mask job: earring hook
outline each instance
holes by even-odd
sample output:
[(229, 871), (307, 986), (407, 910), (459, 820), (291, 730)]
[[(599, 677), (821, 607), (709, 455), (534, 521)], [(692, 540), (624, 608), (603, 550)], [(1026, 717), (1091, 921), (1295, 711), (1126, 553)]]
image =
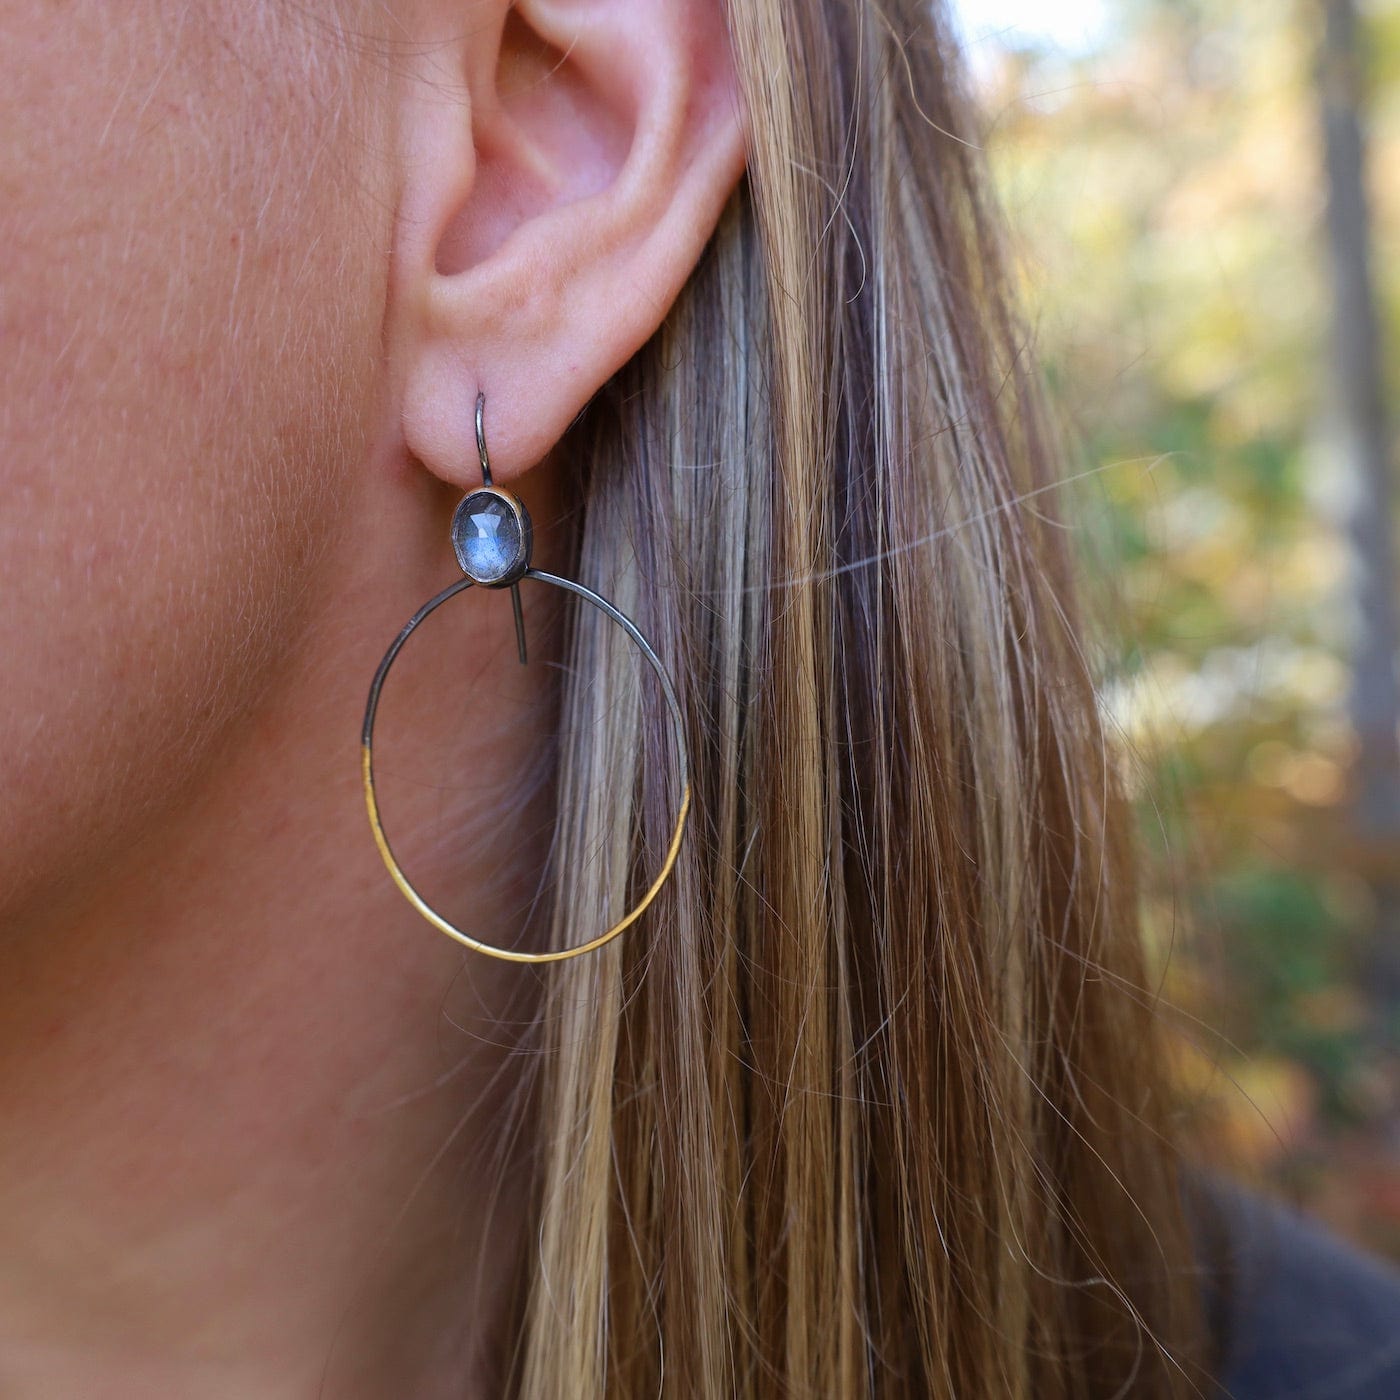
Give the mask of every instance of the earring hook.
[(484, 483), (487, 487), (493, 485), (484, 433), (484, 406), (485, 398), (484, 391), (479, 390), (475, 411), (475, 428), (480, 464)]
[[(494, 489), (484, 431), (484, 391), (479, 390), (475, 410), (475, 429), (480, 463), (484, 485)], [(526, 639), (518, 583), (512, 583), (510, 589), (517, 639), (519, 664), (527, 664)]]

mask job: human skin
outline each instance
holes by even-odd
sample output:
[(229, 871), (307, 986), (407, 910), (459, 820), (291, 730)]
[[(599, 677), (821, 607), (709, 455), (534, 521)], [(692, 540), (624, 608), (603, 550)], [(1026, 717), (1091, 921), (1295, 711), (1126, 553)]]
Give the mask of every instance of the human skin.
[[(682, 0), (506, 5), (497, 3), (267, 4), (0, 0), (0, 324), (7, 370), (0, 391), (0, 650), (7, 680), (0, 735), (0, 1392), (9, 1397), (491, 1395), (505, 1294), (524, 1246), (520, 1192), (530, 1142), (504, 1134), (514, 1023), (528, 1017), (537, 982), (520, 970), (463, 954), (415, 915), (388, 880), (369, 836), (359, 785), (358, 728), (368, 682), (384, 646), (415, 608), (454, 577), (447, 523), (460, 491), (478, 481), (470, 408), (484, 389), (495, 479), (520, 491), (535, 517), (537, 561), (548, 568), (566, 549), (569, 460), (554, 445), (589, 397), (653, 332), (694, 264), (742, 167), (742, 139), (718, 5)], [(539, 883), (551, 819), (547, 772), (560, 603), (527, 589), (532, 665), (519, 668), (506, 599), (474, 590), (425, 628), (382, 715), (393, 757), (385, 815), (422, 885), (486, 936), (507, 939)]]

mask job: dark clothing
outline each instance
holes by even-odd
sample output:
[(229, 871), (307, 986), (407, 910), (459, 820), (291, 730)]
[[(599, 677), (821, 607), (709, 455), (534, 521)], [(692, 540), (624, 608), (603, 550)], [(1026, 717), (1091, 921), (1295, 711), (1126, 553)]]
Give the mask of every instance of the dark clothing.
[(1233, 1400), (1400, 1400), (1400, 1272), (1355, 1250), (1291, 1212), (1231, 1187), (1210, 1191), (1217, 1219), (1211, 1233), (1225, 1242), (1219, 1274), (1224, 1288), (1207, 1292), (1215, 1333), (1221, 1344), (1223, 1394)]

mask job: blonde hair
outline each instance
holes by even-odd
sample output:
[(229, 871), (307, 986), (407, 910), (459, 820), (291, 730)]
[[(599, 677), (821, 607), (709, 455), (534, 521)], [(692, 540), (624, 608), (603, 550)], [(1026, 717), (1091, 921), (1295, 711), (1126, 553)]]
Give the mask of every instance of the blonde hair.
[[(612, 946), (551, 972), (537, 1092), (537, 1235), (512, 1385), (533, 1400), (599, 1396), (1062, 1397), (1194, 1394), (1203, 1376), (1193, 1269), (1141, 964), (1128, 820), (1077, 633), (1069, 542), (1046, 517), (1052, 453), (1005, 283), (942, 18), (920, 2), (729, 0), (730, 25), (750, 135), (748, 177), (663, 330), (595, 403), (570, 440), (584, 473), (578, 575), (633, 613), (671, 669), (689, 721), (694, 811), (675, 875), (646, 919)], [(556, 853), (559, 939), (572, 942), (638, 894), (664, 849), (678, 795), (664, 707), (642, 683), (627, 638), (581, 611), (571, 625)]]

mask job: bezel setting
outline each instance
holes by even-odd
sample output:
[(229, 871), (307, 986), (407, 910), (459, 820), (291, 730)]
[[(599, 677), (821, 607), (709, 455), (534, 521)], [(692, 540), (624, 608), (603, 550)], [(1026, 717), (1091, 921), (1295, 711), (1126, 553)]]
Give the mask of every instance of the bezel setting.
[[(533, 542), (532, 522), (523, 502), (511, 492), (495, 486), (484, 486), (469, 492), (459, 503), (452, 518), (451, 535), (454, 553), (463, 572), (474, 584), (493, 589), (508, 587), (520, 580), (529, 568)], [(513, 546), (502, 569), (487, 571), (473, 565), (473, 542), (479, 538), (479, 524), (472, 518), (489, 515), (499, 519), (502, 507), (509, 516), (514, 528)]]

